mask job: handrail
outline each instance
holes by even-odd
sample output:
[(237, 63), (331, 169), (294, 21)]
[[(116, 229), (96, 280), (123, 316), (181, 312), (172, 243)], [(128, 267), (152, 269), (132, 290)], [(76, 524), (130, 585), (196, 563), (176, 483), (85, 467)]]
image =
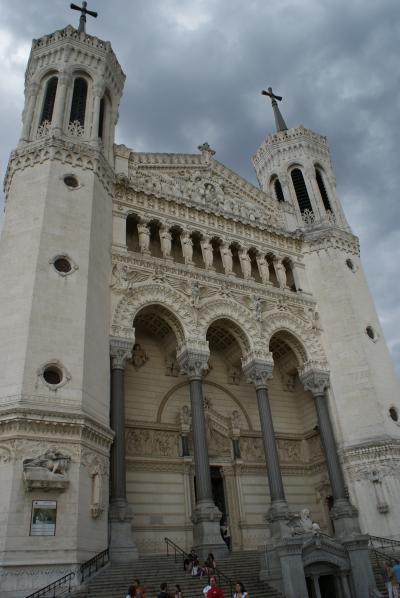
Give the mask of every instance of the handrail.
[(392, 564), (396, 559), (392, 556), (391, 556), (386, 553), (380, 551), (375, 548), (371, 547), (370, 550), (372, 552), (375, 554), (378, 559), (378, 557), (380, 558), (390, 562)]
[(392, 546), (393, 547), (397, 546), (400, 547), (400, 541), (389, 538), (382, 537), (370, 535), (370, 541), (374, 542), (375, 540), (377, 543), (384, 544), (388, 544)]
[[(80, 565), (81, 582), (82, 584), (86, 577), (90, 577), (92, 574), (92, 565), (94, 568), (94, 573), (98, 571), (100, 568), (104, 567), (109, 560), (109, 549), (107, 548), (90, 559), (84, 563)], [(87, 576), (85, 575), (87, 570), (90, 570)]]
[[(184, 564), (185, 558), (189, 558), (191, 556), (187, 552), (171, 540), (165, 536), (164, 540), (166, 544), (167, 548), (167, 556), (169, 556), (169, 547), (172, 547), (174, 551), (174, 559), (177, 563), (177, 552), (182, 556), (184, 571), (185, 569)], [(234, 582), (225, 574), (221, 570), (216, 567), (214, 570), (214, 574), (218, 579), (218, 584), (220, 585), (221, 581), (221, 577), (225, 581), (225, 585), (229, 586), (230, 595), (234, 594), (233, 593), (234, 587)]]
[(40, 598), (46, 596), (46, 598), (50, 598), (50, 592), (53, 591), (51, 598), (56, 598), (56, 592), (58, 588), (60, 588), (68, 583), (68, 593), (72, 592), (71, 591), (71, 579), (76, 576), (74, 572), (70, 572), (59, 579), (38, 590), (34, 592), (25, 598)]

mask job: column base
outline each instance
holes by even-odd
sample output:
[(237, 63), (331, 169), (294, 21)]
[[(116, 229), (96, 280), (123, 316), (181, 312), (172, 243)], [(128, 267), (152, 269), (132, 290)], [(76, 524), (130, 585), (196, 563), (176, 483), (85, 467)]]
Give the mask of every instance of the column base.
[(366, 596), (382, 596), (377, 589), (369, 555), (369, 536), (360, 534), (351, 538), (341, 540), (342, 545), (346, 548), (351, 566), (351, 575), (353, 583), (354, 594), (355, 598), (363, 598)]
[(138, 560), (138, 549), (133, 539), (132, 528), (132, 524), (133, 516), (130, 508), (126, 501), (121, 499), (114, 502), (110, 505), (109, 515), (110, 525), (110, 538), (109, 551), (110, 561), (114, 563), (130, 563)]
[(292, 530), (289, 526), (290, 516), (288, 505), (285, 500), (278, 500), (272, 502), (271, 506), (267, 514), (267, 520), (269, 524), (272, 542), (279, 541), (283, 538), (290, 537), (292, 536)]
[(337, 499), (335, 502), (330, 512), (334, 524), (335, 534), (338, 538), (361, 533), (358, 518), (358, 510), (346, 499)]
[(205, 559), (210, 551), (217, 559), (227, 554), (228, 550), (227, 546), (222, 538), (220, 528), (220, 521), (222, 514), (212, 501), (204, 501), (198, 503), (195, 508), (192, 515), (193, 529), (193, 547), (200, 558)]

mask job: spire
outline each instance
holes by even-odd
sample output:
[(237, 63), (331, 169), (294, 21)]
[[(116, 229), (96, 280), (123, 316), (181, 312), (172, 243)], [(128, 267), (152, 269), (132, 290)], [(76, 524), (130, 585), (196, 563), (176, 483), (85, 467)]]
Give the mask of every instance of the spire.
[(264, 90), (260, 93), (270, 97), (273, 110), (274, 114), (277, 132), (283, 131), (288, 129), (288, 128), (279, 109), (277, 100), (280, 101), (282, 100), (282, 97), (274, 94), (270, 86), (267, 91)]
[(84, 1), (82, 3), (82, 7), (76, 5), (72, 3), (70, 4), (70, 8), (74, 10), (80, 11), (81, 13), (78, 30), (80, 32), (85, 32), (86, 30), (86, 14), (87, 14), (95, 18), (97, 18), (98, 14), (97, 12), (91, 11), (87, 9), (87, 3), (88, 2)]

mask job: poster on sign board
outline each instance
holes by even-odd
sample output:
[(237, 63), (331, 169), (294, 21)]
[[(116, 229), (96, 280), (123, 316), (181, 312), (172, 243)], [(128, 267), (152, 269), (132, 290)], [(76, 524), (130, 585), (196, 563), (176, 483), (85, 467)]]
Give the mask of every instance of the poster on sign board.
[(49, 500), (33, 500), (32, 505), (31, 530), (29, 535), (33, 536), (55, 536), (56, 522), (57, 502)]

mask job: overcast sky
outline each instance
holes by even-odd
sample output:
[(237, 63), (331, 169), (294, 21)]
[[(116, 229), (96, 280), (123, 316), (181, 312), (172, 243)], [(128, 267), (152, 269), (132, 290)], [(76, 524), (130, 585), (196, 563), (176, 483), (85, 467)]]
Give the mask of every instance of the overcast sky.
[[(99, 12), (99, 18), (88, 21), (88, 32), (111, 42), (127, 78), (124, 95), (121, 102), (117, 141), (140, 151), (177, 152), (197, 152), (197, 146), (206, 140), (217, 152), (216, 158), (255, 184), (255, 179), (250, 158), (267, 134), (273, 131), (273, 118), (270, 106), (260, 94), (262, 88), (270, 85), (284, 97), (281, 109), (289, 127), (301, 124), (328, 137), (340, 196), (350, 224), (360, 238), (363, 263), (392, 355), (400, 373), (400, 287), (399, 266), (400, 166), (398, 146), (400, 111), (400, 3), (396, 0), (160, 0), (91, 0), (88, 7)], [(2, 140), (0, 152), (1, 170), (4, 174), (10, 150), (15, 147), (20, 133), (24, 72), (32, 39), (72, 24), (77, 26), (79, 14), (70, 10), (67, 0), (0, 0), (0, 84), (2, 91), (2, 109), (0, 113)]]

